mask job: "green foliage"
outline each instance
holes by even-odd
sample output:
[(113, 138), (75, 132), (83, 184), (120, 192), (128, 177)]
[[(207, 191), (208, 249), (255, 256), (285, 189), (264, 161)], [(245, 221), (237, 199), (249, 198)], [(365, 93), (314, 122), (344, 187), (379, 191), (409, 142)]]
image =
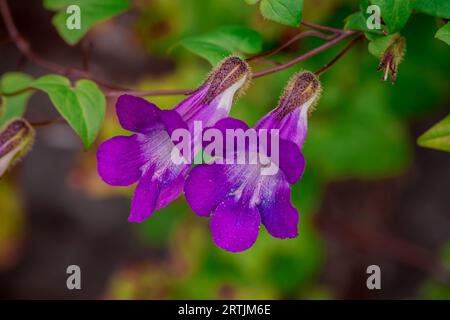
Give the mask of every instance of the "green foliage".
[(440, 121), (418, 138), (418, 144), (423, 147), (426, 147), (444, 151), (450, 152), (450, 113), (447, 117)]
[(366, 32), (372, 32), (374, 31), (367, 28), (366, 19), (362, 12), (355, 12), (346, 18), (344, 28), (348, 30), (356, 30)]
[(0, 92), (6, 94), (11, 94), (19, 92), (22, 93), (11, 96), (3, 96), (0, 105), (0, 126), (1, 126), (13, 118), (20, 117), (25, 113), (28, 100), (32, 94), (32, 92), (26, 90), (33, 80), (29, 75), (17, 72), (4, 73), (0, 80)]
[[(353, 89), (346, 87), (352, 93), (345, 95), (340, 99), (336, 99), (333, 103), (337, 109), (326, 113), (321, 117), (317, 114), (312, 119), (305, 147), (305, 155), (318, 171), (322, 177), (329, 179), (339, 179), (352, 177), (365, 178), (387, 176), (400, 172), (408, 167), (410, 160), (410, 147), (405, 129), (395, 118), (388, 108), (387, 100), (383, 93), (381, 86), (370, 82), (365, 83), (361, 82)], [(322, 108), (320, 102), (318, 108)]]
[(70, 81), (64, 77), (56, 75), (46, 75), (34, 81), (31, 86), (47, 93), (50, 99), (58, 111), (62, 115), (81, 138), (86, 149), (92, 145), (101, 127), (105, 115), (106, 101), (104, 94), (99, 89), (95, 83), (89, 80), (80, 80), (76, 82), (75, 87), (71, 87)]
[(367, 38), (370, 39), (374, 36), (382, 34), (382, 30), (370, 29), (367, 26), (367, 21), (370, 15), (367, 11), (367, 9), (371, 4), (369, 0), (361, 0), (359, 6), (359, 11), (352, 14), (345, 19), (345, 24), (344, 29), (351, 30), (356, 30), (360, 31), (365, 32)]
[(202, 35), (189, 37), (182, 40), (181, 44), (190, 51), (208, 60), (213, 66), (219, 62), (224, 58), (232, 54), (246, 55), (247, 54), (255, 54), (261, 51), (263, 41), (261, 35), (257, 32), (248, 28), (240, 26), (224, 26), (226, 27), (221, 27)]
[(369, 43), (368, 48), (369, 52), (374, 56), (378, 58), (383, 55), (383, 54), (393, 42), (397, 38), (399, 37), (399, 34), (393, 34), (386, 36), (377, 38)]
[[(303, 0), (260, 0), (260, 11), (263, 16), (268, 19), (276, 22), (282, 24), (290, 26), (299, 26), (301, 21), (303, 8)], [(257, 3), (259, 0), (245, 0), (247, 3), (252, 5)]]
[(402, 31), (402, 35), (407, 39), (407, 54), (400, 67), (397, 81), (394, 86), (386, 86), (384, 94), (389, 97), (391, 110), (400, 117), (417, 118), (436, 111), (440, 107), (445, 106), (450, 98), (450, 92), (447, 90), (448, 86), (448, 76), (450, 73), (450, 64), (448, 64), (448, 53), (449, 47), (441, 41), (436, 41), (433, 35), (436, 31), (436, 23), (435, 19), (429, 16), (419, 14), (413, 16), (413, 20)]
[(414, 9), (415, 9), (420, 12), (422, 12), (428, 14), (432, 16), (450, 19), (450, 1), (446, 0), (413, 0)]
[(435, 37), (445, 42), (449, 45), (450, 45), (450, 24), (448, 21), (446, 24), (437, 31)]
[(408, 20), (411, 13), (411, 7), (410, 0), (371, 0), (371, 3), (380, 7), (381, 11), (381, 15), (387, 27), (387, 32), (392, 33), (397, 32), (403, 28)]
[[(129, 0), (44, 0), (44, 7), (49, 10), (57, 12), (52, 21), (61, 36), (68, 44), (73, 45), (80, 41), (91, 28), (97, 24), (113, 17), (125, 11), (129, 8)], [(66, 12), (67, 7), (71, 5), (79, 5), (81, 12), (81, 28), (71, 30), (67, 28), (67, 18), (71, 15)]]

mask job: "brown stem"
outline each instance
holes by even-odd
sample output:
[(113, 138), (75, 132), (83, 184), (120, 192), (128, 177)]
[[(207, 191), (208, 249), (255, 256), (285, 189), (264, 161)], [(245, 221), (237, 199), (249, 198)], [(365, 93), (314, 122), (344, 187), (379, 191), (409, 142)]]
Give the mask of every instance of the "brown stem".
[(252, 78), (256, 78), (284, 70), (296, 64), (320, 53), (335, 45), (356, 32), (346, 32), (339, 35), (339, 36), (334, 38), (322, 45), (290, 61), (280, 65), (260, 71), (254, 73)]
[(334, 35), (329, 35), (313, 30), (308, 30), (299, 33), (280, 46), (266, 53), (248, 58), (249, 59), (246, 59), (247, 62), (251, 62), (256, 61), (261, 59), (275, 54), (279, 52), (288, 47), (299, 40), (306, 37), (312, 36), (327, 40), (332, 38), (336, 36)]
[(337, 34), (341, 34), (351, 32), (348, 30), (339, 29), (327, 26), (324, 26), (308, 22), (302, 21), (304, 22), (301, 22), (302, 25), (315, 29), (323, 31), (331, 32)]
[(347, 45), (344, 49), (339, 52), (337, 56), (333, 58), (330, 62), (325, 65), (320, 69), (315, 72), (316, 75), (319, 76), (323, 74), (325, 72), (339, 60), (358, 42), (363, 39), (364, 35), (359, 35), (359, 36), (355, 38), (349, 43)]

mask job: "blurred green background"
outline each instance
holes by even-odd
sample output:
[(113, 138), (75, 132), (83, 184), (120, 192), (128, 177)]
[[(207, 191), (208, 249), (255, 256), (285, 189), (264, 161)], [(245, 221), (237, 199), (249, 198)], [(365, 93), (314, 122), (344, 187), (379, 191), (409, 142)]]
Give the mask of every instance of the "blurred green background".
[[(450, 299), (450, 289), (448, 276), (450, 228), (450, 158), (448, 154), (416, 147), (417, 137), (448, 113), (450, 102), (450, 70), (448, 45), (434, 38), (439, 23), (434, 17), (414, 13), (401, 33), (407, 38), (407, 52), (401, 64), (395, 86), (381, 81), (381, 74), (376, 72), (379, 61), (367, 52), (367, 41), (357, 45), (321, 78), (323, 89), (321, 100), (311, 118), (304, 151), (307, 161), (307, 170), (303, 180), (293, 187), (292, 200), (300, 212), (300, 237), (292, 240), (272, 239), (263, 228), (255, 245), (244, 253), (234, 254), (220, 250), (212, 243), (207, 220), (194, 216), (182, 197), (140, 225), (126, 222), (132, 188), (112, 188), (102, 183), (96, 173), (95, 150), (84, 153), (64, 127), (39, 129), (37, 143), (29, 157), (0, 183), (0, 297), (150, 299), (258, 299), (411, 298)], [(92, 70), (108, 80), (143, 89), (192, 88), (200, 84), (209, 72), (210, 64), (176, 44), (183, 38), (204, 33), (224, 25), (241, 25), (253, 28), (264, 36), (264, 51), (275, 47), (298, 32), (295, 28), (285, 27), (263, 19), (254, 7), (228, 0), (143, 0), (136, 2), (136, 9), (101, 26), (90, 35), (92, 46)], [(292, 74), (299, 70), (317, 70), (335, 56), (342, 44), (287, 70), (256, 80), (233, 108), (232, 115), (252, 125), (276, 105), (282, 89)], [(18, 0), (11, 4), (20, 29), (42, 55), (63, 63), (78, 65), (82, 44), (72, 49), (63, 43), (50, 25), (50, 16), (37, 1)], [(303, 20), (342, 29), (344, 19), (359, 8), (356, 0), (327, 1), (305, 1)], [(13, 45), (6, 43), (0, 48), (2, 72), (16, 70), (17, 65), (31, 74), (43, 74), (42, 70), (21, 61)], [(82, 292), (70, 292), (65, 289), (65, 266), (78, 263), (83, 271)], [(280, 63), (321, 44), (324, 40), (307, 38), (272, 58)], [(33, 120), (54, 114), (44, 95), (31, 98), (27, 116)], [(366, 268), (371, 264), (381, 265), (383, 290), (369, 291), (366, 287)], [(107, 118), (100, 141), (122, 132), (114, 113), (114, 101), (110, 99)], [(174, 106), (183, 97), (151, 97), (151, 101), (165, 109)], [(260, 69), (271, 65), (256, 64), (252, 68)]]

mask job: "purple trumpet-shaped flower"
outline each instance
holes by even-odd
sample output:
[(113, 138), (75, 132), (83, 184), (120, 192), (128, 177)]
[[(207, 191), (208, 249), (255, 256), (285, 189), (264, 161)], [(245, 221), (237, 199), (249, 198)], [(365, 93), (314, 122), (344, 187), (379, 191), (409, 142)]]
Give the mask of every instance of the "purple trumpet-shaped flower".
[(193, 155), (187, 161), (180, 163), (173, 161), (173, 152), (179, 151), (179, 157), (186, 157), (177, 147), (171, 139), (172, 132), (177, 129), (184, 128), (193, 134), (193, 121), (201, 121), (203, 126), (212, 126), (219, 120), (228, 116), (236, 93), (250, 80), (250, 71), (247, 64), (237, 57), (231, 57), (224, 60), (211, 74), (204, 83), (187, 98), (172, 110), (161, 110), (155, 105), (144, 99), (128, 95), (121, 95), (116, 104), (117, 115), (122, 128), (136, 133), (130, 136), (116, 136), (102, 143), (97, 151), (98, 169), (100, 177), (107, 183), (113, 186), (128, 186), (138, 182), (131, 204), (130, 222), (141, 222), (152, 215), (153, 211), (164, 207), (178, 197), (183, 190), (184, 183)]
[[(222, 249), (233, 252), (245, 251), (256, 241), (261, 222), (271, 235), (278, 238), (293, 238), (297, 236), (299, 216), (297, 209), (292, 206), (290, 198), (290, 185), (295, 183), (301, 178), (306, 164), (301, 151), (306, 136), (308, 112), (318, 99), (320, 91), (320, 83), (316, 76), (309, 72), (303, 72), (294, 76), (287, 86), (278, 106), (258, 122), (254, 129), (258, 134), (269, 131), (270, 141), (273, 134), (279, 134), (278, 157), (273, 157), (274, 145), (262, 146), (258, 139), (258, 146), (253, 148), (258, 154), (263, 153), (263, 158), (268, 157), (278, 169), (269, 174), (264, 172), (269, 163), (223, 164), (215, 163), (196, 166), (190, 173), (185, 185), (186, 200), (196, 214), (206, 217), (211, 216), (210, 226), (214, 242)], [(214, 127), (226, 136), (229, 129), (247, 131), (248, 127), (244, 122), (231, 118), (218, 121)], [(250, 150), (249, 146), (245, 145), (245, 150)], [(240, 151), (234, 148), (233, 153)]]

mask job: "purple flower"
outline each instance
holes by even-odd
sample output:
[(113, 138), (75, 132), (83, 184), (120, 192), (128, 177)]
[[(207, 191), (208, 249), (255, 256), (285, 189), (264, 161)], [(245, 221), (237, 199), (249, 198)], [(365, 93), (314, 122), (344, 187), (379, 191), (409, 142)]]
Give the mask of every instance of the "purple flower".
[(118, 136), (101, 143), (97, 153), (99, 175), (107, 183), (113, 186), (128, 186), (138, 182), (132, 201), (129, 222), (141, 222), (152, 215), (153, 211), (162, 208), (177, 198), (183, 190), (184, 182), (190, 165), (185, 163), (178, 164), (172, 161), (171, 154), (176, 147), (171, 138), (172, 131), (182, 128), (188, 129), (193, 133), (193, 121), (201, 121), (203, 126), (212, 126), (219, 120), (228, 116), (236, 93), (249, 81), (250, 73), (247, 63), (236, 57), (231, 57), (224, 60), (199, 88), (172, 110), (161, 110), (155, 105), (144, 99), (128, 95), (119, 96), (116, 106), (117, 115), (122, 128), (136, 133), (130, 136)]
[[(211, 216), (210, 226), (214, 242), (222, 249), (233, 252), (238, 252), (248, 249), (256, 241), (261, 222), (272, 236), (279, 238), (295, 238), (298, 234), (299, 213), (292, 205), (290, 198), (290, 185), (295, 183), (301, 178), (306, 164), (301, 151), (307, 132), (307, 122), (308, 112), (318, 99), (320, 91), (320, 83), (316, 76), (309, 72), (303, 72), (294, 76), (288, 84), (277, 108), (268, 114), (257, 123), (254, 129), (259, 133), (264, 129), (270, 130), (279, 129), (279, 158), (275, 164), (279, 169), (276, 173), (271, 175), (263, 174), (264, 166), (258, 163), (254, 164), (203, 164), (195, 167), (190, 173), (185, 185), (186, 198), (193, 211), (199, 215), (206, 217)], [(247, 130), (248, 126), (242, 121), (230, 118), (226, 118), (218, 122), (214, 127), (224, 133), (227, 129), (238, 129)], [(260, 154), (263, 150), (259, 145), (255, 150)], [(266, 153), (271, 154), (270, 145)]]

